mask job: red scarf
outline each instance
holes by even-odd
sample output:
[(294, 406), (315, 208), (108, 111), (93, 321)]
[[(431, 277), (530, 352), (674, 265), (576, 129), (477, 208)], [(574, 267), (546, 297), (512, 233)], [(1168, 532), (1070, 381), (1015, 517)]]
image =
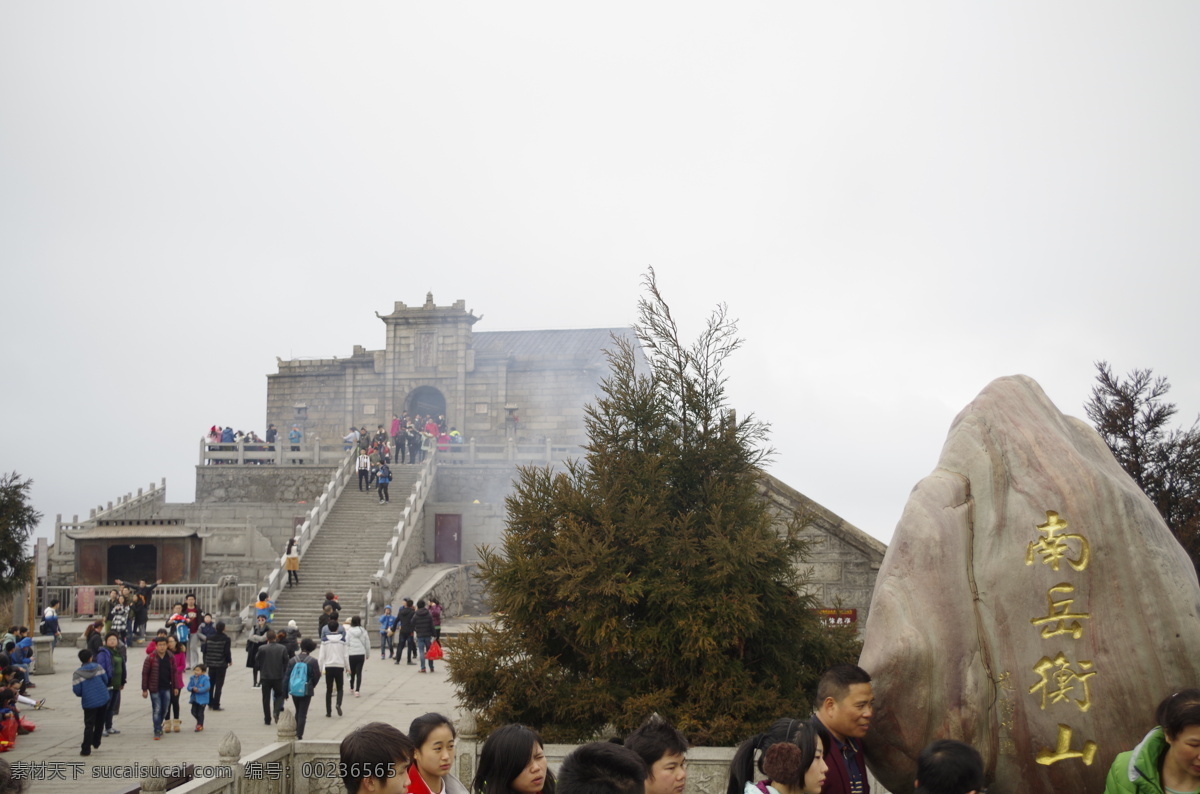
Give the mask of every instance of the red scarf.
[[(408, 794), (434, 794), (421, 776), (416, 763), (417, 762), (413, 762), (408, 770), (409, 778)], [(442, 790), (444, 791), (445, 787), (443, 782)]]

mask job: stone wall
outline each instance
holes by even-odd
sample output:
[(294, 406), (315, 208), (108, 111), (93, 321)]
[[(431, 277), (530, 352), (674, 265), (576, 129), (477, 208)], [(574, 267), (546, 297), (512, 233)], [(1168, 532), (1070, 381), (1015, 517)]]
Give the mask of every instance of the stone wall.
[(439, 502), (426, 502), (424, 530), (424, 557), (431, 561), (435, 559), (435, 523), (437, 514), (458, 514), (462, 516), (461, 559), (463, 563), (473, 563), (481, 560), (477, 550), (480, 545), (498, 546), (505, 528), (506, 512), (504, 504), (489, 503)]
[[(802, 537), (810, 543), (810, 555), (805, 567), (809, 574), (809, 591), (823, 607), (857, 610), (857, 624), (860, 632), (865, 625), (876, 577), (886, 549), (885, 545), (777, 479), (768, 475), (763, 478), (761, 492), (780, 526), (798, 515), (803, 526)], [(461, 545), (463, 563), (479, 561), (477, 547), (485, 544), (496, 548), (500, 545), (507, 518), (504, 499), (512, 493), (517, 471), (511, 464), (439, 466), (431, 496), (425, 507), (425, 559), (434, 559), (434, 528), (436, 514), (462, 514), (463, 537)]]
[(857, 610), (857, 624), (860, 634), (865, 627), (877, 575), (887, 546), (774, 477), (765, 474), (760, 489), (779, 523), (798, 517), (803, 527), (801, 536), (811, 544), (807, 566), (810, 575), (809, 591), (822, 607), (852, 609)]
[(472, 376), (465, 383), (463, 410), (457, 425), (465, 438), (490, 439), (504, 438), (506, 415), (504, 408), (506, 402), (507, 360), (483, 361), (476, 359), (472, 371)]
[(316, 501), (333, 475), (340, 461), (331, 460), (332, 465), (304, 466), (242, 465), (196, 466), (196, 504), (235, 503), (311, 503)]
[(513, 465), (494, 464), (490, 465), (465, 465), (439, 466), (430, 498), (425, 507), (425, 555), (428, 560), (435, 559), (435, 522), (437, 514), (462, 514), (462, 536), (460, 545), (463, 563), (479, 562), (477, 547), (483, 545), (498, 547), (506, 525), (507, 514), (504, 500), (513, 491), (513, 482), (518, 473)]
[(475, 577), (476, 565), (461, 565), (444, 577), (426, 593), (419, 596), (428, 600), (432, 598), (438, 600), (447, 616), (456, 616), (466, 614), (481, 614), (482, 603), (474, 599), (472, 584)]
[[(303, 517), (312, 505), (287, 503), (195, 503), (189, 504), (167, 503), (160, 512), (159, 517), (182, 519), (186, 525), (196, 529), (204, 540), (199, 581), (215, 583), (226, 574), (235, 575), (240, 583), (261, 583), (277, 564), (288, 539), (292, 536), (296, 519)], [(239, 468), (221, 466), (216, 468)]]
[(438, 466), (432, 496), (433, 500), (439, 502), (468, 503), (474, 502), (503, 504), (504, 500), (512, 491), (517, 472), (512, 464), (497, 463), (471, 465), (467, 464), (443, 465)]
[(520, 420), (517, 432), (518, 439), (534, 441), (549, 437), (556, 443), (581, 444), (586, 442), (584, 427), (584, 408), (587, 403), (596, 399), (597, 385), (594, 374), (581, 370), (510, 370), (506, 402), (518, 406), (517, 414)]

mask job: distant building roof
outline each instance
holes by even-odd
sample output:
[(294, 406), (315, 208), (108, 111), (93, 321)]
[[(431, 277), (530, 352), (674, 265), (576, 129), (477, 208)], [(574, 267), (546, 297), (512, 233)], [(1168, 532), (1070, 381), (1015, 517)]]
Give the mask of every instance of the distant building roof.
[(583, 368), (607, 363), (603, 350), (616, 348), (612, 336), (621, 337), (636, 341), (634, 330), (628, 327), (610, 328), (514, 331), (475, 331), (472, 336), (472, 344), (477, 356), (492, 358), (510, 357), (520, 361), (559, 361)]
[(179, 525), (166, 525), (147, 523), (132, 523), (123, 525), (104, 525), (86, 528), (64, 533), (73, 540), (152, 538), (156, 539), (190, 537), (197, 534), (197, 528)]

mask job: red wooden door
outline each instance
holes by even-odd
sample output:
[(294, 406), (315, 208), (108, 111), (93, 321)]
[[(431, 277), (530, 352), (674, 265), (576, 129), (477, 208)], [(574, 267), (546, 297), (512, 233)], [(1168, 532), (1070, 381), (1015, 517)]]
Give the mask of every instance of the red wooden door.
[(461, 514), (435, 514), (435, 563), (461, 563), (461, 530), (462, 518)]

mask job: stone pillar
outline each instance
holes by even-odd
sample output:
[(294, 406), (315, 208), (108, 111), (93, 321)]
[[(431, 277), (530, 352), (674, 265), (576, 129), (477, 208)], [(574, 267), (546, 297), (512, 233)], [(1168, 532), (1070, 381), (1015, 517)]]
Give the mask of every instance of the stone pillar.
[(477, 732), (477, 723), (474, 713), (468, 710), (464, 710), (458, 714), (455, 723), (457, 734), (456, 750), (457, 776), (460, 781), (470, 781), (474, 779), (477, 762), (479, 742)]
[(293, 712), (285, 708), (280, 714), (277, 723), (277, 741), (282, 742), (293, 742), (297, 737), (295, 716)]
[[(155, 775), (152, 773), (141, 779), (141, 792), (166, 792), (168, 781), (165, 775)], [(154, 770), (160, 770), (163, 768), (161, 763), (156, 757), (149, 762), (149, 766)]]
[(221, 741), (218, 747), (218, 764), (225, 766), (230, 766), (236, 769), (241, 755), (241, 743), (236, 734), (230, 731), (226, 735)]
[(46, 675), (55, 673), (53, 654), (53, 636), (33, 636), (33, 675)]

